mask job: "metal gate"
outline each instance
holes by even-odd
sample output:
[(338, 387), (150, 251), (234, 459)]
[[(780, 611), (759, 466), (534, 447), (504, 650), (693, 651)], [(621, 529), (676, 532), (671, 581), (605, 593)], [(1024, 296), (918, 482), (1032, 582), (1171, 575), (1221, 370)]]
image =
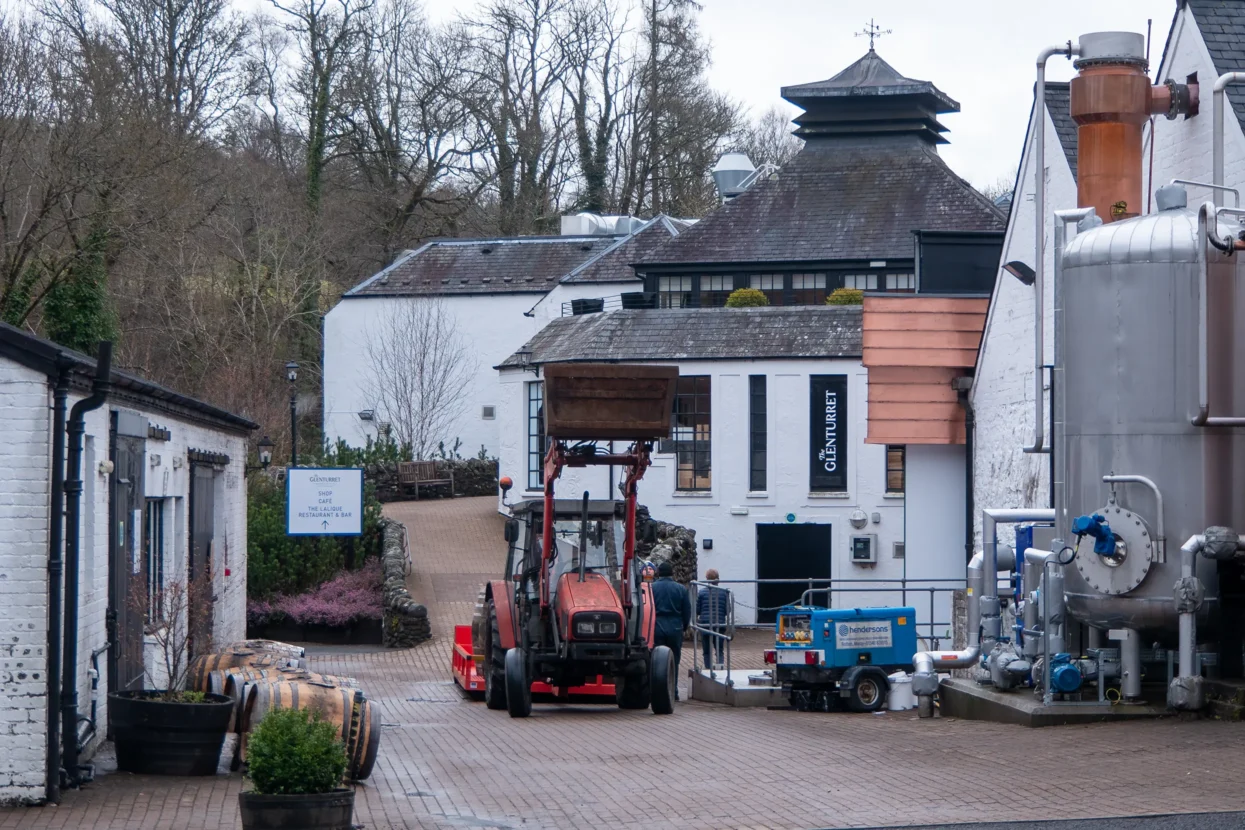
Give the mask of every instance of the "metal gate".
[(831, 541), (831, 524), (803, 524), (757, 524), (757, 576), (758, 580), (777, 579), (791, 579), (808, 580), (802, 584), (758, 584), (757, 589), (757, 623), (769, 623), (775, 620), (777, 607), (798, 602), (805, 589), (830, 586), (832, 556)]
[(191, 551), (189, 575), (189, 584), (190, 657), (209, 652), (211, 648), (211, 629), (214, 616), (211, 576), (212, 570), (212, 554), (215, 531), (214, 521), (215, 473), (213, 466), (207, 464), (191, 463), (190, 511), (191, 515), (190, 529)]
[[(109, 490), (110, 520), (109, 547), (109, 608), (107, 614), (109, 650), (108, 691), (138, 690), (144, 687), (143, 629), (147, 612), (147, 587), (144, 530), (144, 471), (145, 443), (148, 427), (146, 419), (135, 413), (114, 410), (111, 414), (109, 457), (114, 466)], [(84, 470), (83, 475), (94, 475), (94, 470)]]

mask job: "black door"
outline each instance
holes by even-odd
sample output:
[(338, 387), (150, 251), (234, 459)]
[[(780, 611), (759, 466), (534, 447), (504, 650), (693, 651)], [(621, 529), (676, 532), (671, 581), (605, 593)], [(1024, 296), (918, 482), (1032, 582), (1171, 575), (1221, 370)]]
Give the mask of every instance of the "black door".
[[(758, 584), (757, 597), (757, 621), (763, 623), (775, 621), (777, 608), (799, 602), (804, 591), (811, 587), (828, 587), (831, 574), (831, 524), (757, 524), (757, 579), (800, 579), (800, 584)], [(813, 602), (823, 604), (827, 601), (824, 593), (813, 597)]]
[(192, 464), (191, 471), (190, 508), (191, 516), (190, 532), (191, 552), (189, 575), (190, 583), (188, 595), (189, 609), (191, 658), (211, 651), (211, 628), (213, 617), (213, 599), (211, 582), (212, 552), (214, 537), (214, 521), (215, 471), (210, 465)]
[[(109, 489), (110, 521), (109, 548), (109, 607), (107, 615), (109, 644), (109, 691), (139, 690), (144, 686), (143, 630), (147, 613), (147, 588), (144, 529), (144, 485), (143, 478), (147, 421), (135, 413), (112, 411), (109, 456), (114, 466)], [(93, 475), (94, 471), (86, 470), (83, 475)]]

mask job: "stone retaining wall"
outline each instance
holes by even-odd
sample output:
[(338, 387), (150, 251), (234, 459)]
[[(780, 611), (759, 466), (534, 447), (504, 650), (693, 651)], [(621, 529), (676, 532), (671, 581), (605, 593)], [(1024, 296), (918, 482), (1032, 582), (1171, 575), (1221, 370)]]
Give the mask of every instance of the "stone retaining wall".
[(408, 648), (430, 639), (431, 629), (426, 607), (414, 601), (406, 588), (406, 555), (403, 543), (404, 526), (400, 523), (389, 519), (382, 519), (383, 545), (382, 559), (384, 622), (384, 644), (391, 648)]
[(674, 568), (673, 579), (685, 585), (698, 577), (696, 530), (653, 519), (647, 507), (637, 505), (636, 534), (637, 538), (636, 551), (637, 558), (641, 560), (651, 560), (655, 565), (668, 560)]
[[(451, 471), (454, 477), (454, 496), (489, 496), (498, 494), (498, 462), (493, 459), (477, 459), (473, 458), (438, 461), (442, 468)], [(370, 464), (365, 470), (366, 480), (374, 485), (377, 498), (382, 503), (413, 500), (413, 496), (404, 493), (398, 484), (396, 463)], [(445, 486), (431, 486), (420, 490), (420, 500), (449, 497), (449, 488)]]

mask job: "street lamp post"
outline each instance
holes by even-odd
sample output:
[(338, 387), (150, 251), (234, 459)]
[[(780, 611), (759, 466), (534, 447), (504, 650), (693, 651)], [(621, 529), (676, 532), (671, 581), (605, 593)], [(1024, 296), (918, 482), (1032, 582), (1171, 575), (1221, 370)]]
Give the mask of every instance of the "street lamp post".
[(291, 435), (291, 467), (298, 467), (297, 441), (297, 414), (296, 410), (297, 398), (296, 384), (299, 366), (296, 362), (291, 361), (286, 364), (287, 378), (290, 384), (290, 413)]

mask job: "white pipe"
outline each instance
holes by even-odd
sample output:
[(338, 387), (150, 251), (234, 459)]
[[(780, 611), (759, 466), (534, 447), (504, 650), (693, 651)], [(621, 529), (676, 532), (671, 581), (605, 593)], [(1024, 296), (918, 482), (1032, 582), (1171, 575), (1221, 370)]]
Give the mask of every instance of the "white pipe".
[[(1208, 342), (1209, 335), (1208, 312), (1208, 299), (1210, 254), (1207, 245), (1212, 244), (1217, 249), (1230, 253), (1234, 247), (1231, 238), (1219, 239), (1218, 234), (1218, 218), (1219, 214), (1245, 215), (1245, 210), (1217, 207), (1213, 202), (1204, 202), (1198, 211), (1198, 255), (1201, 261), (1199, 277), (1198, 382), (1198, 412), (1190, 421), (1195, 426), (1245, 426), (1245, 418), (1225, 416), (1210, 417), (1209, 391)], [(1209, 226), (1214, 223), (1213, 231)]]
[(1035, 310), (1035, 374), (1034, 383), (1035, 405), (1034, 440), (1033, 445), (1022, 448), (1027, 453), (1040, 453), (1048, 451), (1044, 446), (1043, 368), (1044, 364), (1044, 289), (1045, 195), (1045, 70), (1048, 59), (1057, 54), (1064, 54), (1069, 59), (1080, 51), (1079, 45), (1069, 41), (1064, 45), (1046, 47), (1038, 54), (1034, 109), (1035, 113), (1033, 127), (1035, 144), (1034, 148), (1035, 224), (1035, 279), (1034, 288)]
[[(1217, 187), (1224, 185), (1224, 103), (1226, 87), (1231, 84), (1245, 82), (1245, 72), (1228, 72), (1218, 77), (1213, 86), (1213, 182)], [(1216, 189), (1214, 195), (1214, 203), (1218, 208), (1222, 203), (1222, 190)]]
[(1156, 541), (1157, 563), (1166, 563), (1166, 540), (1164, 520), (1164, 506), (1162, 493), (1154, 481), (1144, 476), (1138, 475), (1108, 475), (1103, 477), (1104, 483), (1139, 483), (1149, 488), (1155, 495), (1157, 515), (1156, 525), (1157, 535)]

